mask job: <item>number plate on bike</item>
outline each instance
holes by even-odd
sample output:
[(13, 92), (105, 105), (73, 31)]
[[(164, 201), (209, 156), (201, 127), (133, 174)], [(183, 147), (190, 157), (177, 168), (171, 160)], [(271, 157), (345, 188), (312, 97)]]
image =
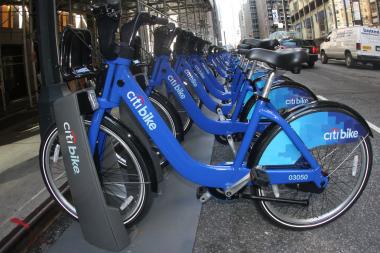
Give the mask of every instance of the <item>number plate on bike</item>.
[(289, 175), (288, 178), (291, 181), (304, 181), (308, 180), (308, 174), (291, 174), (293, 175)]

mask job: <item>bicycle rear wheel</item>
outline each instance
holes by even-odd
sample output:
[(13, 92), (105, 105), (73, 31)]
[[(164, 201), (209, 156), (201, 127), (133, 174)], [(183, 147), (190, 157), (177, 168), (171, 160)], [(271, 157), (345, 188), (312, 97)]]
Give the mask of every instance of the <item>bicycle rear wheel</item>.
[[(191, 119), (186, 111), (182, 106), (177, 100), (175, 96), (173, 94), (169, 93), (168, 99), (174, 107), (178, 113), (181, 119), (183, 127), (183, 130), (184, 134), (188, 133), (193, 123), (192, 119)], [(200, 108), (202, 107), (202, 103), (200, 99), (192, 87), (185, 81), (183, 81), (184, 84), (194, 100), (199, 109)]]
[[(106, 137), (106, 143), (101, 160), (95, 156), (94, 159), (98, 172), (99, 178), (104, 195), (108, 205), (116, 207), (120, 210), (124, 224), (129, 226), (141, 219), (148, 210), (152, 202), (151, 185), (148, 169), (138, 150), (125, 134), (125, 132), (104, 118), (100, 128), (100, 133)], [(78, 218), (75, 207), (71, 197), (65, 169), (59, 143), (57, 127), (53, 125), (47, 132), (41, 144), (40, 153), (40, 167), (44, 182), (47, 188), (53, 197), (64, 210), (71, 216), (76, 219)], [(90, 122), (86, 120), (85, 125), (89, 126)]]

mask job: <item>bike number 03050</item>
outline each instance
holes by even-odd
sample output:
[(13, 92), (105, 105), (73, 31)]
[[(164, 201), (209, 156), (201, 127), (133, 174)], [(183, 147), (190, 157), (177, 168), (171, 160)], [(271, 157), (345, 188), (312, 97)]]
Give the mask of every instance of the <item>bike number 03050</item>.
[(294, 175), (289, 175), (288, 179), (291, 181), (304, 181), (308, 179), (308, 174), (292, 174)]

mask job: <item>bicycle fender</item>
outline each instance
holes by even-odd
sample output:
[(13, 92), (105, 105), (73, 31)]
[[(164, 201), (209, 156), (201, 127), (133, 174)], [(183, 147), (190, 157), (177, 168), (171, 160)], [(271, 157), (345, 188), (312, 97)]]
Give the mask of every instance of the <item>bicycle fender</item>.
[[(354, 142), (363, 137), (373, 136), (371, 129), (361, 115), (351, 108), (345, 105), (336, 102), (328, 101), (316, 101), (309, 104), (298, 107), (283, 115), (292, 128), (297, 133), (308, 149), (314, 148), (324, 145), (331, 145)], [(247, 164), (249, 168), (258, 165), (288, 165), (295, 164), (301, 157), (300, 151), (294, 146), (292, 142), (282, 129), (277, 124), (272, 123), (263, 133), (257, 141), (249, 155)]]
[(311, 96), (313, 101), (318, 99), (314, 92), (306, 86), (298, 82), (294, 81), (290, 79), (285, 79), (287, 78), (276, 81), (276, 82), (272, 87), (272, 89), (277, 89), (278, 87), (285, 86), (297, 88), (300, 88), (304, 90)]
[[(271, 90), (269, 94), (269, 98), (271, 102), (278, 110), (283, 109), (287, 110), (297, 106), (307, 104), (314, 101), (319, 100), (316, 96), (310, 89), (303, 85), (299, 83), (293, 81), (287, 80), (281, 80), (274, 85)], [(251, 93), (246, 95), (251, 97), (248, 99), (246, 98), (245, 104), (240, 115), (240, 120), (250, 119), (253, 111), (254, 105), (257, 99), (258, 98)]]
[(152, 182), (152, 191), (156, 193), (160, 192), (159, 191), (159, 182), (163, 181), (163, 176), (162, 171), (159, 165), (159, 162), (157, 166), (157, 160), (155, 163), (152, 158), (151, 151), (147, 149), (146, 145), (143, 144), (143, 142), (137, 134), (122, 122), (119, 120), (106, 113), (104, 117), (117, 127), (123, 130), (130, 140), (134, 143), (136, 147), (139, 151), (142, 156), (142, 157), (147, 164), (147, 170), (148, 168), (150, 178)]

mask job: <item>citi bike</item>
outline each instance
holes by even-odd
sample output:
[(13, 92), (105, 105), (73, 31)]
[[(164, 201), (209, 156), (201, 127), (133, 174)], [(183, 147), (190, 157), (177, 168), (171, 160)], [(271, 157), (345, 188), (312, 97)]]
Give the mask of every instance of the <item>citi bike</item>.
[[(175, 36), (182, 32), (166, 26), (163, 26), (156, 29), (154, 33), (155, 37), (155, 54), (156, 56), (152, 76), (147, 89), (147, 94), (163, 83), (166, 84), (166, 88), (169, 94), (173, 94), (173, 96), (183, 109), (186, 114), (190, 118), (203, 130), (209, 133), (217, 135), (217, 140), (224, 144), (229, 144), (233, 152), (236, 154), (235, 141), (241, 140), (242, 134), (246, 131), (247, 123), (247, 118), (251, 116), (253, 104), (257, 101), (252, 98), (244, 105), (246, 101), (245, 96), (251, 87), (251, 80), (243, 80), (233, 101), (228, 105), (215, 102), (208, 94), (196, 75), (192, 71), (190, 65), (186, 60), (185, 56), (179, 53), (185, 50), (178, 43), (185, 42), (183, 38), (178, 38), (175, 46), (177, 57), (174, 69), (172, 69), (169, 59), (170, 53), (170, 46)], [(219, 114), (219, 121), (217, 121), (207, 118), (197, 106), (193, 100), (193, 96), (186, 96), (183, 92), (184, 89), (195, 90), (196, 95), (206, 104), (207, 108)], [(257, 130), (261, 133), (270, 122), (265, 121), (261, 121)], [(182, 81), (182, 77), (190, 81), (192, 87), (187, 87)], [(253, 66), (248, 76), (253, 76)], [(226, 116), (227, 110), (232, 111), (230, 115)], [(311, 102), (317, 98), (311, 97), (309, 99)], [(244, 79), (237, 75), (236, 79)], [(283, 86), (278, 90), (284, 90), (285, 86)], [(245, 115), (242, 121), (240, 115)], [(185, 37), (187, 41), (192, 41)], [(183, 75), (180, 78), (179, 73)], [(288, 92), (288, 96), (292, 93)], [(274, 98), (280, 99), (278, 96)], [(245, 75), (241, 72), (240, 75)], [(309, 90), (305, 88), (302, 90)]]
[[(260, 61), (270, 64), (273, 68), (265, 85), (263, 92), (258, 98), (251, 120), (234, 161), (216, 165), (203, 164), (191, 158), (174, 137), (129, 70), (133, 50), (131, 43), (139, 27), (148, 24), (164, 24), (168, 21), (153, 17), (145, 13), (140, 13), (131, 21), (123, 25), (120, 31), (121, 44), (117, 47), (114, 42), (114, 31), (110, 33), (106, 25), (99, 28), (101, 49), (115, 54), (116, 58), (108, 58), (109, 67), (102, 97), (97, 100), (99, 108), (94, 111), (92, 121), (89, 127), (88, 139), (104, 192), (109, 204), (119, 208), (126, 225), (130, 225), (138, 221), (148, 211), (152, 198), (152, 192), (157, 190), (157, 177), (148, 164), (142, 147), (138, 145), (139, 141), (132, 133), (125, 130), (123, 125), (107, 113), (122, 102), (126, 104), (146, 132), (178, 173), (188, 180), (203, 186), (203, 190), (216, 189), (227, 199), (241, 197), (257, 200), (265, 214), (278, 224), (291, 228), (311, 228), (325, 224), (337, 218), (350, 208), (359, 197), (366, 185), (372, 167), (372, 153), (370, 141), (371, 131), (364, 119), (352, 109), (342, 104), (325, 101), (318, 101), (308, 104), (289, 114), (281, 116), (267, 98), (278, 68), (291, 71), (299, 67), (306, 56), (305, 52), (297, 50), (287, 50), (280, 52), (274, 52), (262, 49), (254, 49), (247, 55), (247, 59)], [(55, 183), (54, 163), (60, 162), (59, 155), (55, 151), (58, 144), (56, 127), (52, 126), (41, 143), (40, 162), (45, 182), (50, 192), (58, 202), (71, 216), (76, 217), (75, 205), (59, 191), (59, 187)], [(252, 149), (249, 148), (261, 118), (265, 118), (273, 122), (263, 133)], [(114, 163), (105, 163), (107, 155), (113, 157)], [(113, 15), (106, 13), (106, 18), (112, 19)], [(183, 90), (184, 96), (189, 96), (188, 90)], [(204, 192), (199, 198), (206, 197)]]
[[(198, 48), (197, 53), (186, 53), (190, 50), (185, 50), (186, 45), (186, 41), (191, 41), (192, 36), (185, 32), (182, 36), (177, 36), (177, 41), (175, 46), (176, 62), (174, 68), (181, 78), (192, 84), (193, 87), (204, 105), (209, 109), (214, 112), (219, 108), (228, 119), (235, 120), (239, 118), (243, 121), (249, 120), (255, 100), (254, 93), (261, 92), (263, 87), (258, 84), (265, 82), (269, 70), (258, 70), (256, 65), (252, 65), (249, 69), (247, 63), (245, 67), (235, 67), (235, 69), (230, 90), (235, 94), (230, 99), (231, 103), (227, 104), (217, 103), (206, 93), (201, 84), (205, 86), (214, 97), (222, 99), (224, 97), (218, 97), (218, 92), (212, 83), (216, 83), (212, 79), (208, 79), (204, 76), (209, 75), (207, 67), (203, 67), (206, 71), (201, 70), (201, 66), (205, 66), (204, 63), (198, 64), (203, 47), (207, 44), (205, 41), (198, 39)], [(316, 96), (307, 87), (283, 77), (284, 76), (277, 76), (269, 96), (274, 105), (278, 110), (291, 108), (297, 105), (308, 103), (317, 100)], [(263, 41), (257, 40), (255, 45), (246, 45), (249, 47), (273, 49), (275, 45), (275, 41)], [(240, 51), (245, 54), (248, 50)], [(198, 70), (197, 74), (192, 69)], [(191, 60), (194, 58), (198, 58), (198, 60)], [(200, 77), (203, 77), (202, 81)]]

